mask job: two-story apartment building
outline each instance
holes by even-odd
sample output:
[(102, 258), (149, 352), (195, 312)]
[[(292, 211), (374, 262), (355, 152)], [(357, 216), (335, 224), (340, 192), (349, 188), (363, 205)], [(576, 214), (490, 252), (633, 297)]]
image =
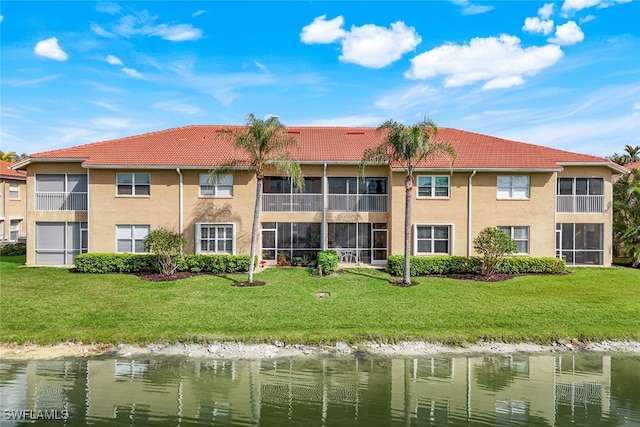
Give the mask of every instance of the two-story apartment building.
[(16, 242), (20, 239), (24, 238), (26, 229), (24, 224), (26, 216), (26, 172), (22, 170), (16, 170), (10, 169), (11, 163), (4, 161), (0, 161), (0, 203), (1, 207), (0, 218), (0, 246)]
[[(256, 183), (255, 173), (242, 162), (243, 154), (235, 151), (222, 126), (191, 126), (35, 154), (13, 166), (27, 171), (27, 265), (69, 265), (80, 252), (143, 252), (142, 241), (149, 231), (161, 227), (181, 232), (188, 240), (187, 252), (207, 254), (224, 253), (245, 254), (249, 252)], [(458, 155), (453, 169), (445, 158), (433, 158), (420, 165), (415, 174), (412, 217), (412, 253), (419, 255), (445, 254), (473, 256), (472, 241), (484, 227), (498, 226), (516, 240), (521, 255), (560, 257), (575, 265), (610, 265), (612, 257), (612, 175), (626, 171), (606, 159), (441, 127), (439, 136), (453, 145)], [(389, 255), (404, 253), (404, 171), (395, 164), (367, 167), (364, 178), (358, 177), (358, 164), (364, 151), (379, 144), (382, 135), (373, 128), (315, 127), (288, 127), (289, 133), (301, 143), (291, 154), (301, 164), (305, 188), (293, 189), (289, 178), (270, 170), (265, 177), (261, 219), (261, 258), (274, 263), (281, 252), (290, 257), (314, 257), (318, 250), (337, 248), (343, 262), (384, 264)], [(211, 167), (228, 164), (231, 159), (241, 160), (228, 174), (210, 176)]]

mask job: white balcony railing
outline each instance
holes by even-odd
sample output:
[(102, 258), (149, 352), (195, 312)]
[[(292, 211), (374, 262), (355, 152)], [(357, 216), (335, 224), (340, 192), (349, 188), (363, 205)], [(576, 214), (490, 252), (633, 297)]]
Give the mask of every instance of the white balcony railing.
[(87, 211), (87, 192), (75, 192), (71, 193), (59, 192), (36, 192), (36, 210), (41, 211)]
[(262, 210), (266, 212), (317, 212), (322, 211), (322, 195), (318, 194), (263, 194), (262, 201)]
[(328, 197), (328, 211), (349, 212), (387, 212), (388, 208), (388, 195), (384, 194), (351, 194), (347, 195), (341, 194), (330, 194)]
[[(320, 194), (263, 194), (262, 203), (262, 210), (265, 212), (320, 212), (323, 208), (322, 202), (323, 196)], [(388, 206), (388, 195), (384, 194), (380, 195), (362, 194), (344, 195), (329, 194), (327, 210), (335, 212), (387, 212)]]
[(604, 195), (557, 195), (557, 213), (600, 213), (604, 212)]

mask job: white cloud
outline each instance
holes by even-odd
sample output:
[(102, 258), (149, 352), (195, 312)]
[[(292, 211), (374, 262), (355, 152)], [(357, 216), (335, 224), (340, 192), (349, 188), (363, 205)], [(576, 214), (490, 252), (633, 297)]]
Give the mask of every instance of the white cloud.
[(594, 15), (590, 14), (584, 17), (580, 18), (579, 22), (581, 23), (579, 24), (584, 24), (592, 21), (596, 19), (596, 18)]
[(206, 11), (201, 9), (202, 10), (199, 10), (193, 13), (192, 16), (193, 17), (199, 16), (204, 14), (205, 12), (206, 14)]
[(116, 37), (116, 35), (106, 30), (99, 25), (93, 22), (91, 22), (90, 27), (91, 31), (92, 31), (96, 34), (103, 37), (114, 38)]
[(584, 34), (578, 25), (574, 21), (570, 21), (562, 25), (556, 27), (555, 37), (548, 39), (549, 42), (564, 46), (572, 45), (584, 40)]
[(0, 23), (2, 23), (4, 19), (4, 15), (0, 15)]
[(352, 63), (371, 68), (382, 68), (401, 58), (403, 54), (413, 50), (422, 40), (413, 27), (407, 27), (403, 22), (399, 21), (391, 24), (391, 30), (371, 24), (359, 27), (353, 26), (343, 41), (342, 54), (339, 58), (342, 62)]
[(565, 0), (561, 8), (562, 12), (566, 14), (569, 13), (577, 12), (584, 9), (590, 8), (595, 6), (599, 8), (605, 8), (613, 6), (617, 4), (627, 3), (632, 0)]
[(554, 22), (551, 20), (542, 20), (537, 17), (529, 17), (525, 19), (525, 23), (523, 27), (522, 26), (523, 31), (534, 33), (538, 33), (548, 35), (553, 31), (554, 26)]
[(494, 9), (494, 6), (481, 6), (473, 4), (467, 0), (452, 0), (452, 2), (462, 7), (462, 15), (474, 15), (479, 14), (486, 13)]
[(179, 113), (189, 115), (198, 115), (202, 113), (202, 111), (199, 107), (190, 105), (177, 100), (172, 100), (168, 101), (155, 102), (152, 106), (154, 108), (166, 111)]
[(14, 78), (7, 78), (3, 79), (3, 83), (7, 84), (7, 85), (16, 87), (31, 86), (38, 86), (44, 83), (55, 80), (61, 77), (61, 75), (48, 75), (43, 77), (33, 78), (24, 77)]
[(58, 43), (58, 39), (54, 37), (48, 39), (37, 42), (34, 51), (36, 55), (44, 57), (58, 61), (65, 61), (68, 57), (66, 53), (61, 49)]
[(177, 42), (195, 40), (199, 39), (202, 35), (202, 30), (200, 29), (194, 28), (189, 24), (172, 25), (160, 24), (148, 33), (154, 36), (159, 36), (166, 40)]
[(93, 100), (95, 101), (89, 101), (93, 104), (102, 108), (115, 112), (119, 112), (119, 110), (114, 106), (106, 102), (101, 101), (97, 101)]
[(91, 119), (91, 124), (95, 127), (99, 129), (108, 129), (106, 130), (115, 129), (123, 129), (129, 127), (129, 123), (127, 119), (112, 117), (102, 117), (98, 118)]
[(117, 57), (113, 55), (107, 55), (106, 60), (109, 64), (117, 66), (122, 66), (124, 65), (122, 61)]
[(301, 41), (306, 44), (321, 44), (332, 43), (346, 36), (346, 31), (341, 28), (344, 23), (344, 18), (340, 16), (328, 21), (326, 19), (326, 15), (322, 15), (315, 18), (312, 23), (304, 27), (303, 28), (300, 37)]
[(304, 27), (300, 35), (301, 41), (306, 44), (325, 44), (339, 41), (342, 46), (342, 53), (338, 59), (343, 62), (352, 63), (371, 68), (382, 68), (399, 59), (406, 53), (414, 49), (422, 40), (413, 27), (406, 26), (404, 22), (399, 21), (391, 24), (390, 28), (381, 27), (373, 24), (369, 24), (361, 26), (352, 26), (349, 32), (342, 29), (344, 22), (343, 16), (339, 16), (327, 22), (325, 14), (314, 19), (312, 23)]
[(554, 12), (555, 4), (553, 3), (547, 3), (538, 9), (538, 15), (542, 20), (546, 20), (550, 18), (553, 14)]
[(535, 47), (523, 48), (520, 43), (520, 38), (504, 34), (497, 38), (493, 37), (472, 39), (468, 45), (446, 44), (419, 55), (411, 60), (412, 67), (405, 73), (405, 77), (412, 79), (427, 79), (441, 75), (445, 76), (444, 85), (448, 87), (464, 86), (483, 81), (486, 82), (483, 89), (505, 88), (509, 85), (516, 85), (524, 83), (524, 76), (534, 76), (542, 70), (555, 64), (563, 55), (562, 49), (555, 45), (548, 45), (541, 47)]
[(396, 111), (401, 110), (406, 110), (422, 104), (428, 103), (432, 100), (439, 94), (438, 90), (427, 84), (418, 84), (409, 88), (398, 91), (393, 91), (386, 93), (375, 100), (374, 105), (379, 108)]
[(136, 78), (143, 78), (142, 74), (140, 73), (136, 70), (131, 68), (125, 67), (123, 67), (122, 70), (124, 73), (131, 77)]
[(121, 6), (114, 2), (101, 2), (96, 5), (96, 10), (100, 12), (105, 13), (112, 15), (115, 15), (121, 12), (122, 10)]
[(266, 72), (268, 71), (266, 66), (257, 60), (254, 60), (254, 65), (260, 69), (262, 71)]
[[(95, 33), (102, 36), (107, 37), (121, 36), (127, 38), (138, 35), (153, 36), (158, 36), (166, 40), (177, 42), (196, 40), (202, 37), (203, 32), (201, 29), (195, 28), (190, 24), (179, 24), (155, 23), (159, 18), (151, 14), (147, 11), (142, 11), (121, 16), (119, 19), (110, 25), (110, 31), (95, 23), (91, 23), (91, 30)], [(112, 14), (116, 14), (122, 11), (118, 10)]]

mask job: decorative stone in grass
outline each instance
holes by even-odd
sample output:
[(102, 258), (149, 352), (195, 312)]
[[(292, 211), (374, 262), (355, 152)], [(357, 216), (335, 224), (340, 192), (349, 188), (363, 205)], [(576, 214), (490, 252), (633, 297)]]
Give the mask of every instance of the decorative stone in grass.
[(323, 299), (329, 298), (331, 296), (330, 292), (326, 291), (318, 291), (313, 294), (318, 298)]

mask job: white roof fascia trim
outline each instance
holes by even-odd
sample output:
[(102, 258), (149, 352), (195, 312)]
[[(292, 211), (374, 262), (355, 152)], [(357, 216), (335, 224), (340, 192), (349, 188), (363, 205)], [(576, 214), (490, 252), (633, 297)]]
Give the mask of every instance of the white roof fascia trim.
[(179, 167), (182, 170), (206, 170), (213, 169), (217, 167), (222, 167), (234, 170), (251, 170), (255, 168), (247, 166), (212, 166), (176, 165), (83, 165), (84, 168), (89, 169), (109, 169), (113, 170), (117, 169), (145, 170), (151, 169), (154, 170), (174, 170)]
[(620, 173), (628, 173), (629, 171), (624, 167), (612, 162), (556, 162), (560, 165), (567, 166), (603, 166), (608, 167)]

